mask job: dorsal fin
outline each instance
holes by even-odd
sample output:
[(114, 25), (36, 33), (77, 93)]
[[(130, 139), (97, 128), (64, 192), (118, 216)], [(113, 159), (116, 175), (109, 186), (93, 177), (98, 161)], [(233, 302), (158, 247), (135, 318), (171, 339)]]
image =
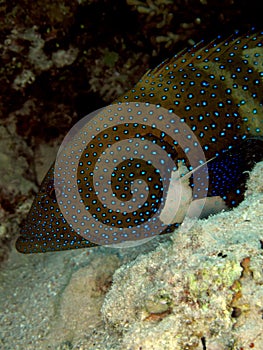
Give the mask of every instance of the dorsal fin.
[(177, 54), (170, 58), (165, 60), (153, 69), (149, 69), (144, 75), (141, 80), (151, 79), (165, 75), (170, 71), (174, 71), (177, 67), (182, 68), (188, 66), (196, 60), (204, 61), (207, 59), (212, 60), (216, 57), (221, 56), (225, 51), (229, 50), (236, 44), (244, 46), (248, 42), (252, 40), (251, 33), (247, 33), (243, 35), (238, 35), (238, 31), (224, 40), (219, 36), (215, 39), (209, 43), (205, 43), (204, 40), (201, 41), (190, 48), (184, 49)]

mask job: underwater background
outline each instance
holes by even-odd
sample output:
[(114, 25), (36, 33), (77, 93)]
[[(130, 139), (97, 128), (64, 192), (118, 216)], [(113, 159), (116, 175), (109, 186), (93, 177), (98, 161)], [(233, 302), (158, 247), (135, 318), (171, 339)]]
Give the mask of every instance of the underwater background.
[(261, 349), (263, 328), (263, 294), (262, 255), (263, 237), (262, 162), (253, 171), (245, 201), (231, 212), (220, 214), (200, 223), (187, 233), (179, 231), (171, 237), (160, 237), (146, 245), (126, 250), (99, 248), (52, 254), (23, 256), (15, 251), (14, 243), (43, 177), (55, 158), (57, 149), (70, 127), (88, 113), (111, 102), (133, 86), (148, 68), (152, 68), (166, 58), (203, 39), (210, 41), (219, 34), (227, 36), (237, 30), (248, 31), (253, 25), (262, 30), (262, 6), (258, 1), (210, 0), (160, 1), (156, 0), (136, 1), (91, 0), (65, 1), (25, 1), (0, 2), (0, 41), (1, 58), (0, 181), (0, 348), (5, 349), (157, 349)]

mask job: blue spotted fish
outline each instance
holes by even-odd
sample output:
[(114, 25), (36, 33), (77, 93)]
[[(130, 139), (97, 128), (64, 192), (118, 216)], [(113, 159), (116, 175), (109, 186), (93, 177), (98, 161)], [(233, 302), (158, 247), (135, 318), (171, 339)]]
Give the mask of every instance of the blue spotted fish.
[[(248, 170), (252, 169), (255, 163), (263, 159), (263, 32), (252, 32), (242, 36), (234, 35), (222, 42), (219, 37), (207, 45), (201, 43), (174, 56), (153, 69), (148, 71), (130, 91), (118, 99), (117, 103), (130, 103), (134, 102), (147, 103), (163, 108), (181, 117), (181, 122), (191, 129), (201, 146), (207, 160), (212, 160), (207, 163), (209, 176), (208, 197), (220, 197), (227, 207), (231, 208), (236, 206), (243, 200)], [(79, 192), (86, 201), (86, 207), (96, 219), (113, 228), (118, 226), (131, 227), (138, 225), (146, 220), (151, 210), (156, 211), (158, 200), (164, 193), (159, 173), (145, 159), (139, 163), (131, 157), (125, 158), (123, 167), (118, 170), (118, 176), (112, 176), (112, 185), (115, 190), (115, 197), (127, 200), (131, 200), (132, 194), (129, 184), (131, 177), (146, 181), (149, 186), (149, 196), (141, 209), (125, 214), (125, 221), (122, 213), (117, 210), (113, 212), (104, 207), (97, 198), (97, 194), (92, 185), (92, 170), (96, 161), (93, 157), (96, 152), (90, 153), (87, 146), (85, 155), (88, 161), (79, 163), (78, 170)], [(98, 244), (78, 234), (67, 221), (60, 209), (54, 186), (54, 164), (48, 172), (34, 201), (16, 244), (17, 251), (24, 253), (33, 253), (92, 247)], [(188, 161), (184, 152), (169, 135), (153, 127), (132, 123), (120, 124), (116, 127), (103, 128), (103, 120), (98, 138), (99, 146), (92, 147), (105, 149), (120, 140), (130, 138), (144, 139), (164, 149), (170, 156), (175, 165), (182, 161), (188, 166)], [(162, 233), (172, 232), (181, 223), (174, 223), (167, 226)], [(82, 175), (85, 171), (89, 169), (87, 177)]]

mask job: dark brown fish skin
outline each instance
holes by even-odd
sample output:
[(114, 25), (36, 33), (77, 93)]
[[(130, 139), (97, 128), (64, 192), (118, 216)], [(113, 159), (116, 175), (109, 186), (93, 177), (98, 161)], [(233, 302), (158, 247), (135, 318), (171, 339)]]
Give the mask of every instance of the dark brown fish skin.
[[(262, 92), (263, 70), (263, 32), (252, 33), (239, 37), (235, 35), (224, 41), (216, 40), (206, 46), (201, 44), (189, 50), (184, 51), (145, 74), (133, 89), (119, 98), (117, 102), (146, 102), (163, 107), (174, 112), (178, 116), (189, 126), (198, 139), (208, 160), (216, 156), (215, 162), (211, 162), (209, 170), (210, 180), (209, 195), (220, 195), (230, 207), (236, 206), (243, 198), (246, 177), (243, 172), (252, 168), (254, 163), (262, 159), (263, 149), (262, 143), (263, 135), (263, 97)], [(97, 246), (78, 235), (68, 224), (60, 211), (54, 194), (53, 181), (54, 168), (52, 166), (46, 176), (37, 195), (16, 243), (17, 251), (24, 253), (31, 253), (63, 250)], [(176, 148), (168, 136), (162, 137), (158, 131), (148, 130), (140, 131), (142, 136), (155, 141), (161, 145), (165, 144), (175, 160), (185, 158), (180, 149)], [(128, 137), (133, 137), (138, 130), (131, 129)], [(178, 225), (171, 225), (165, 232), (171, 231)], [(226, 180), (231, 183), (230, 188), (225, 185)]]
[[(166, 61), (152, 71), (145, 74), (133, 89), (117, 101), (144, 102), (157, 103), (168, 110), (172, 109), (180, 118), (184, 118), (187, 125), (191, 127), (203, 148), (207, 159), (212, 158), (216, 153), (237, 141), (242, 141), (244, 137), (257, 137), (262, 136), (262, 119), (263, 109), (262, 82), (263, 78), (262, 67), (263, 63), (262, 52), (263, 35), (260, 33), (240, 38), (232, 37), (218, 46), (215, 42), (207, 46), (184, 52)], [(253, 57), (259, 52), (261, 56)], [(255, 115), (253, 110), (258, 110)]]

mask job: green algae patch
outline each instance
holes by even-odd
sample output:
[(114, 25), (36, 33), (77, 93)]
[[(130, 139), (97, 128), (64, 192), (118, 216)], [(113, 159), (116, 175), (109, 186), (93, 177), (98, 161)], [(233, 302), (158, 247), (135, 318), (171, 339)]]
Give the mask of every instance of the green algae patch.
[(189, 291), (191, 296), (195, 299), (204, 304), (205, 304), (211, 300), (211, 295), (213, 291), (222, 290), (226, 288), (230, 288), (234, 283), (240, 277), (242, 270), (239, 262), (235, 261), (228, 260), (224, 260), (215, 264), (215, 261), (209, 261), (205, 263), (203, 267), (194, 273), (188, 276), (189, 280)]

